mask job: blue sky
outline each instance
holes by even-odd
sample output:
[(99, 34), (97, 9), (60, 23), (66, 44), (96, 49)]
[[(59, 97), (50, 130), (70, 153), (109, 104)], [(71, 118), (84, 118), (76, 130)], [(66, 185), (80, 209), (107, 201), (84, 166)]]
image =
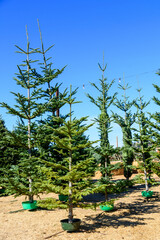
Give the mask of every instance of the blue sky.
[[(136, 0), (132, 1), (126, 0), (48, 0), (44, 1), (38, 0), (30, 0), (26, 1), (14, 0), (0, 0), (0, 54), (1, 52), (0, 77), (1, 84), (0, 91), (0, 102), (6, 102), (13, 106), (14, 98), (10, 91), (16, 92), (20, 90), (13, 79), (17, 70), (17, 65), (20, 64), (23, 58), (16, 53), (15, 44), (26, 49), (26, 40), (25, 25), (28, 29), (30, 42), (32, 47), (40, 47), (39, 33), (37, 23), (37, 18), (39, 19), (45, 47), (46, 48), (55, 43), (54, 47), (50, 52), (49, 56), (52, 56), (55, 68), (60, 68), (67, 64), (67, 66), (64, 72), (58, 80), (63, 83), (62, 90), (71, 84), (75, 87), (80, 87), (76, 99), (84, 101), (75, 108), (75, 115), (79, 117), (88, 115), (90, 120), (97, 116), (99, 113), (97, 108), (91, 104), (85, 95), (87, 92), (96, 97), (97, 95), (96, 91), (90, 86), (89, 82), (93, 82), (98, 84), (98, 79), (101, 78), (101, 73), (98, 68), (98, 62), (102, 63), (104, 51), (104, 57), (107, 68), (105, 75), (109, 81), (115, 78), (115, 83), (110, 93), (118, 92), (118, 98), (122, 94), (118, 88), (118, 79), (123, 77), (123, 73), (125, 73), (125, 79), (132, 87), (127, 93), (131, 100), (137, 96), (136, 88), (138, 88), (137, 79), (141, 88), (143, 88), (143, 95), (147, 101), (154, 95), (158, 96), (152, 84), (159, 84), (160, 77), (154, 73), (160, 68), (160, 33), (159, 29), (160, 21), (160, 13), (159, 15), (160, 4), (160, 0)], [(119, 145), (122, 145), (122, 137), (121, 130), (118, 126), (114, 124), (113, 131), (110, 135), (111, 144), (116, 144), (116, 136), (119, 136)], [(16, 118), (7, 115), (5, 109), (0, 109), (0, 113), (5, 121), (8, 128), (12, 129), (15, 124)], [(99, 137), (95, 125), (89, 132), (91, 140), (95, 140)], [(147, 110), (153, 112), (159, 109), (152, 102)], [(117, 112), (116, 108), (112, 109)]]

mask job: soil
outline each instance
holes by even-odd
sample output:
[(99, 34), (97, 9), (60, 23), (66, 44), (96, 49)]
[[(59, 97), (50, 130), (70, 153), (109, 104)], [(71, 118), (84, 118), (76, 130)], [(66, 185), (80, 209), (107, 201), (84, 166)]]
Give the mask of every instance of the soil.
[[(54, 239), (59, 240), (122, 240), (160, 240), (160, 233), (159, 229), (160, 223), (160, 199), (152, 198), (147, 202), (141, 195), (141, 191), (144, 190), (144, 185), (136, 185), (125, 192), (110, 196), (111, 198), (115, 198), (115, 209), (110, 212), (104, 212), (98, 208), (96, 211), (77, 208), (74, 209), (74, 218), (81, 218), (81, 227), (78, 232), (68, 233), (62, 230), (60, 220), (67, 218), (68, 213), (67, 210), (60, 209), (52, 210), (46, 210), (38, 209), (33, 211), (23, 210), (21, 202), (26, 200), (24, 197), (19, 197), (15, 199), (13, 196), (8, 196), (0, 197), (0, 225), (1, 229), (0, 234), (0, 240), (43, 240), (47, 239), (52, 240)], [(95, 194), (87, 197), (86, 201), (96, 201), (103, 200), (104, 196), (101, 194)], [(160, 194), (160, 186), (153, 186), (149, 189)], [(57, 194), (49, 194), (47, 195), (42, 195), (41, 199), (48, 197), (53, 197), (58, 198)]]

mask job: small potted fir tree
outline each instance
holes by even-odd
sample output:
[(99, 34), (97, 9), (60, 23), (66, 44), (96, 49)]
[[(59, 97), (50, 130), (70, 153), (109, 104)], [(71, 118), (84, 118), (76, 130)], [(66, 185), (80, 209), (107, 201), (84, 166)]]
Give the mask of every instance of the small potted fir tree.
[[(44, 180), (42, 183), (42, 188), (49, 192), (54, 192), (58, 194), (63, 194), (68, 196), (68, 199), (64, 202), (57, 201), (55, 204), (55, 207), (62, 207), (66, 206), (68, 209), (68, 218), (61, 220), (62, 228), (67, 231), (76, 231), (79, 229), (81, 220), (73, 217), (73, 208), (77, 206), (80, 207), (84, 207), (90, 205), (83, 203), (83, 196), (93, 193), (94, 189), (94, 184), (91, 180), (92, 172), (88, 171), (93, 162), (93, 158), (89, 157), (84, 158), (83, 154), (81, 157), (83, 158), (77, 161), (75, 157), (77, 153), (83, 149), (89, 148), (93, 142), (88, 141), (82, 142), (77, 142), (77, 136), (81, 136), (87, 129), (93, 125), (91, 123), (88, 127), (84, 124), (88, 117), (83, 117), (78, 120), (74, 118), (72, 120), (72, 105), (78, 103), (73, 96), (78, 90), (72, 91), (70, 86), (70, 93), (69, 97), (64, 99), (63, 101), (68, 104), (70, 109), (69, 114), (69, 120), (63, 120), (63, 125), (56, 129), (53, 128), (53, 138), (54, 142), (57, 146), (57, 150), (64, 160), (64, 163), (56, 163), (46, 162), (46, 168), (43, 167), (42, 170), (47, 176), (46, 183)], [(57, 117), (55, 117), (55, 121), (59, 121)], [(57, 137), (61, 135), (61, 138)], [(63, 174), (61, 173), (63, 169)], [(61, 183), (58, 185), (57, 183)]]

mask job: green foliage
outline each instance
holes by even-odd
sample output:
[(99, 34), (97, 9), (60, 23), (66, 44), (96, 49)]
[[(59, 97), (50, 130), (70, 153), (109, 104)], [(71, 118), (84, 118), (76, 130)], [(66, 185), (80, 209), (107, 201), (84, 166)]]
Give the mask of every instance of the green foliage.
[(144, 179), (144, 175), (142, 174), (137, 174), (133, 179), (134, 183), (137, 184), (144, 184), (145, 183)]
[(66, 209), (67, 207), (68, 206), (64, 203), (53, 198), (47, 198), (43, 200), (38, 200), (37, 202), (37, 206), (42, 208), (47, 209), (49, 210), (58, 208), (62, 209)]
[(104, 191), (105, 188), (105, 195), (107, 200), (107, 191), (111, 191), (112, 186), (112, 182), (110, 181), (111, 175), (112, 166), (110, 164), (110, 159), (114, 152), (115, 152), (113, 146), (110, 145), (109, 140), (109, 134), (111, 130), (111, 117), (110, 117), (108, 112), (111, 105), (112, 105), (117, 93), (112, 94), (114, 95), (109, 96), (109, 93), (110, 89), (114, 83), (113, 79), (110, 84), (107, 82), (107, 78), (104, 77), (104, 73), (106, 69), (107, 65), (104, 66), (104, 60), (103, 62), (103, 67), (99, 64), (98, 64), (100, 69), (102, 73), (102, 79), (99, 79), (100, 83), (100, 87), (93, 83), (90, 84), (98, 91), (100, 95), (96, 98), (87, 93), (87, 95), (92, 103), (96, 105), (100, 111), (100, 115), (94, 120), (98, 123), (98, 128), (100, 136), (100, 148), (97, 148), (97, 153), (99, 154), (100, 158), (99, 164), (100, 164), (99, 170), (101, 171), (102, 175), (105, 179), (105, 183), (104, 184), (104, 179), (102, 178), (99, 184), (101, 184), (100, 191)]
[(128, 188), (133, 186), (133, 181), (132, 180), (128, 180), (120, 179), (122, 180), (117, 180), (115, 183), (113, 191), (115, 192), (113, 193), (117, 192), (115, 193), (120, 193), (126, 191)]
[[(42, 177), (38, 172), (39, 159), (38, 159), (34, 157), (28, 157), (28, 155), (26, 152), (26, 156), (23, 156), (20, 161), (17, 165), (13, 165), (8, 169), (4, 171), (4, 177), (2, 186), (6, 188), (5, 193), (9, 195), (10, 195), (14, 194), (14, 198), (15, 197), (22, 195), (27, 196), (30, 198), (28, 199), (33, 198), (34, 195), (38, 195), (41, 191), (40, 190), (37, 186), (38, 183), (40, 178), (42, 179), (43, 175)], [(29, 185), (30, 183), (32, 187), (30, 190)], [(28, 182), (31, 178), (32, 182)]]
[[(38, 207), (50, 210), (56, 209), (57, 208), (62, 209), (66, 209), (68, 208), (68, 204), (65, 202), (57, 200), (53, 198), (47, 198), (43, 200), (38, 200), (37, 204), (38, 206)], [(80, 201), (82, 202), (78, 202), (73, 206), (79, 208), (91, 209), (96, 210), (96, 208), (102, 203), (88, 203), (84, 202)], [(109, 203), (111, 202), (110, 200)]]
[[(87, 154), (87, 152), (92, 144), (89, 140), (82, 137), (86, 130), (94, 124), (86, 125), (85, 122), (87, 121), (87, 117), (83, 117), (79, 120), (75, 118), (72, 120), (72, 105), (78, 103), (75, 99), (74, 95), (76, 94), (77, 90), (72, 91), (70, 88), (70, 93), (69, 97), (64, 99), (64, 102), (68, 104), (70, 110), (68, 115), (70, 120), (65, 119), (61, 119), (62, 125), (55, 129), (54, 127), (49, 126), (49, 129), (52, 130), (52, 139), (55, 145), (57, 146), (56, 151), (62, 156), (62, 160), (57, 163), (53, 162), (44, 161), (45, 165), (39, 170), (46, 176), (46, 180), (43, 181), (41, 185), (47, 192), (52, 192), (69, 196), (68, 200), (65, 204), (69, 207), (69, 220), (72, 221), (73, 217), (73, 206), (77, 206), (77, 203), (81, 205), (80, 203), (83, 197), (93, 192), (93, 184), (91, 181), (92, 172), (88, 171), (94, 159)], [(59, 121), (59, 117), (53, 117), (53, 121)], [(82, 138), (83, 141), (77, 141)], [(58, 208), (58, 201), (57, 206)]]
[(160, 162), (156, 162), (156, 161), (152, 163), (152, 169), (155, 174), (157, 174), (158, 177), (160, 177)]
[(126, 90), (130, 88), (124, 81), (124, 85), (119, 84), (119, 88), (124, 91), (124, 95), (122, 95), (123, 99), (122, 100), (118, 100), (118, 98), (115, 103), (114, 103), (117, 108), (124, 112), (124, 117), (112, 112), (113, 113), (112, 116), (115, 122), (116, 123), (121, 127), (123, 135), (123, 141), (122, 156), (124, 167), (124, 175), (128, 181), (132, 174), (132, 163), (134, 159), (134, 155), (132, 145), (132, 136), (131, 127), (132, 125), (135, 121), (135, 115), (131, 113), (131, 107), (133, 106), (134, 102), (135, 101), (131, 101), (131, 102), (127, 99), (130, 98), (126, 96)]
[(9, 132), (5, 126), (5, 125), (4, 121), (0, 118), (0, 185), (3, 184), (4, 180), (4, 172), (5, 170), (10, 168), (12, 164), (17, 164), (18, 161), (20, 157), (20, 150), (17, 144), (12, 137), (11, 132)]
[[(153, 156), (156, 160), (157, 161), (153, 162), (152, 168), (153, 172), (157, 174), (159, 177), (160, 161), (160, 155), (159, 151), (160, 147), (160, 112), (156, 112), (153, 114), (151, 114), (150, 126), (152, 127), (153, 142), (152, 143), (154, 147)], [(160, 99), (156, 96), (155, 95), (152, 99), (157, 106), (160, 106)], [(154, 88), (155, 88), (157, 93), (159, 94), (160, 92), (160, 88), (157, 84), (153, 84)], [(160, 71), (158, 71), (157, 74), (160, 75)]]
[[(39, 184), (40, 178), (43, 182), (43, 173), (39, 170), (42, 165), (42, 159), (49, 162), (53, 158), (56, 163), (62, 156), (55, 150), (57, 150), (53, 140), (51, 137), (51, 131), (48, 126), (52, 126), (52, 128), (56, 128), (62, 125), (62, 122), (53, 121), (52, 118), (57, 110), (65, 104), (65, 102), (61, 102), (62, 98), (66, 97), (67, 92), (66, 89), (63, 93), (59, 93), (59, 88), (61, 84), (55, 83), (55, 86), (52, 86), (52, 80), (54, 80), (64, 71), (65, 67), (61, 69), (54, 69), (51, 61), (50, 63), (50, 58), (47, 59), (46, 55), (53, 45), (46, 50), (44, 49), (44, 45), (42, 39), (42, 35), (39, 27), (41, 43), (41, 49), (37, 48), (34, 49), (30, 47), (27, 30), (26, 29), (27, 37), (27, 49), (25, 50), (18, 46), (16, 46), (18, 52), (26, 56), (26, 58), (18, 68), (18, 72), (15, 78), (17, 85), (20, 85), (22, 89), (27, 90), (27, 97), (22, 93), (11, 93), (15, 96), (16, 103), (14, 107), (9, 106), (7, 103), (1, 103), (1, 106), (6, 108), (9, 114), (12, 114), (18, 116), (20, 120), (15, 130), (11, 132), (11, 137), (21, 151), (20, 156), (17, 163), (10, 168), (8, 172), (5, 169), (5, 183), (9, 193), (14, 193), (16, 197), (21, 194), (28, 195), (30, 201), (33, 201), (33, 195), (42, 191), (41, 185)], [(43, 57), (43, 62), (39, 62), (36, 60), (31, 60), (31, 56), (36, 54)], [(46, 112), (47, 119), (43, 119)], [(15, 177), (17, 173), (17, 178)]]
[(39, 176), (36, 171), (36, 169), (39, 163), (39, 160), (36, 156), (36, 150), (34, 144), (33, 131), (34, 133), (34, 122), (36, 118), (41, 116), (46, 110), (46, 103), (42, 104), (40, 101), (41, 97), (41, 86), (44, 81), (41, 77), (37, 72), (34, 66), (35, 60), (30, 60), (30, 55), (37, 53), (37, 49), (30, 48), (30, 44), (28, 38), (28, 33), (26, 29), (27, 37), (27, 49), (25, 50), (17, 46), (19, 53), (23, 53), (26, 59), (24, 60), (22, 64), (18, 66), (18, 71), (16, 78), (15, 78), (17, 85), (20, 85), (22, 89), (27, 90), (27, 97), (21, 93), (16, 93), (12, 92), (15, 98), (16, 103), (13, 108), (6, 103), (1, 103), (1, 106), (6, 108), (9, 114), (15, 115), (22, 120), (22, 124), (19, 124), (18, 128), (11, 134), (15, 141), (19, 146), (22, 151), (21, 152), (20, 159), (17, 165), (13, 165), (5, 174), (5, 179), (4, 183), (6, 187), (9, 194), (15, 194), (15, 196), (22, 195), (27, 195), (30, 201), (33, 202), (33, 195), (38, 193), (38, 189), (35, 189), (35, 183)]
[(50, 46), (49, 48), (45, 50), (44, 48), (44, 44), (42, 38), (42, 34), (40, 28), (39, 22), (38, 20), (38, 24), (40, 35), (41, 45), (41, 49), (38, 50), (38, 53), (40, 53), (43, 59), (43, 62), (39, 63), (40, 66), (42, 71), (42, 75), (41, 80), (44, 82), (42, 83), (47, 83), (47, 85), (46, 89), (43, 89), (41, 93), (41, 96), (46, 103), (47, 107), (46, 111), (54, 116), (57, 109), (58, 111), (65, 103), (62, 101), (61, 101), (67, 94), (67, 89), (65, 89), (63, 93), (59, 93), (59, 89), (61, 85), (62, 84), (55, 83), (55, 85), (53, 86), (51, 85), (53, 81), (57, 79), (63, 72), (66, 66), (65, 66), (61, 69), (55, 69), (51, 66), (53, 65), (51, 61), (50, 63), (51, 57), (47, 58), (46, 55), (48, 52), (54, 45)]
[(134, 103), (137, 109), (136, 119), (136, 123), (138, 124), (139, 129), (135, 129), (134, 139), (136, 143), (135, 151), (137, 152), (136, 156), (138, 157), (139, 165), (144, 171), (145, 177), (145, 183), (146, 191), (148, 191), (149, 190), (148, 185), (148, 179), (152, 178), (151, 177), (152, 160), (151, 151), (153, 149), (152, 138), (152, 131), (150, 125), (149, 119), (145, 116), (145, 108), (148, 106), (149, 102), (144, 102), (143, 100), (143, 96), (141, 96), (141, 89), (138, 89), (139, 96), (138, 100)]

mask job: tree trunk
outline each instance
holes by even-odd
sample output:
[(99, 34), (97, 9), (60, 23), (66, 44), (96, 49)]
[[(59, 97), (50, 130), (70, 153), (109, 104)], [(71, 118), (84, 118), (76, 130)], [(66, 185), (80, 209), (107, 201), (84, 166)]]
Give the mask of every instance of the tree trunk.
[[(73, 210), (72, 195), (72, 183), (73, 182), (69, 181), (69, 213), (68, 217), (69, 223), (72, 223), (73, 221)], [(72, 153), (70, 150), (69, 165), (69, 173), (71, 171), (72, 167)]]
[[(107, 187), (105, 189), (105, 200), (107, 201), (108, 200), (108, 196)], [(105, 156), (105, 168), (107, 168), (107, 162), (108, 160)], [(108, 173), (107, 175), (107, 170), (105, 170), (105, 177), (107, 180)]]
[(145, 182), (145, 188), (148, 193), (149, 190), (148, 184), (147, 173), (146, 169), (145, 156), (143, 152), (143, 154), (143, 158), (144, 168)]

